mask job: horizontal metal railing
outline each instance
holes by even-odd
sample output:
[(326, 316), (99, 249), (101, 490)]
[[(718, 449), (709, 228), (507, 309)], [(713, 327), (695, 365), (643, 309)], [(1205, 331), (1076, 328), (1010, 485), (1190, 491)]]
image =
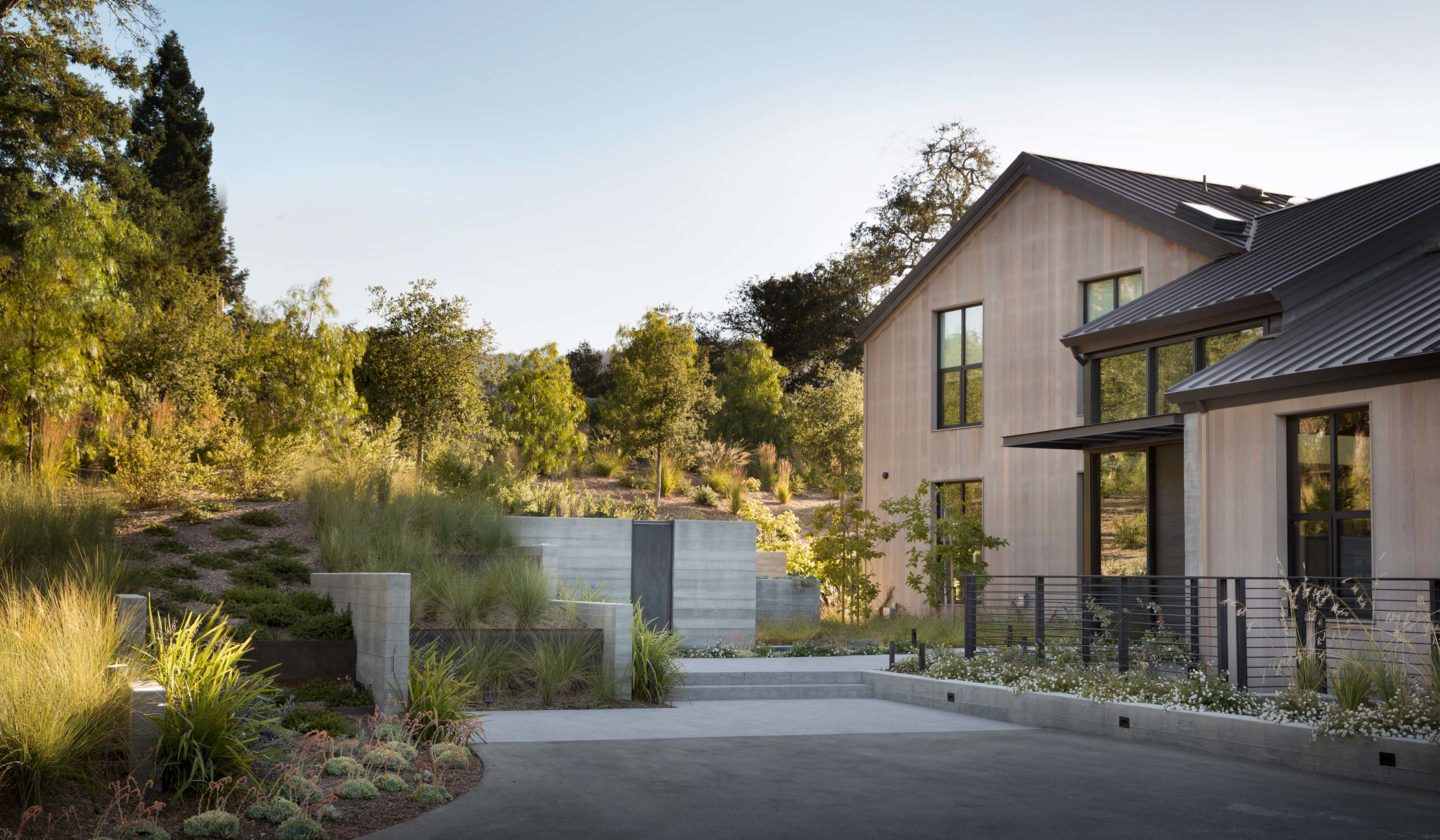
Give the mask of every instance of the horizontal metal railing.
[(1431, 647), (1440, 632), (1440, 578), (1305, 579), (1272, 577), (1048, 576), (965, 576), (960, 583), (959, 603), (948, 609), (965, 621), (965, 654), (971, 656), (984, 647), (1022, 648), (1042, 658), (1063, 653), (1091, 664), (1108, 665), (1122, 671), (1137, 667), (1164, 671), (1197, 668), (1228, 675), (1237, 685), (1259, 691), (1279, 690), (1292, 682), (1297, 656), (1314, 654), (1331, 667), (1346, 657), (1382, 662), (1418, 675), (1429, 667)]

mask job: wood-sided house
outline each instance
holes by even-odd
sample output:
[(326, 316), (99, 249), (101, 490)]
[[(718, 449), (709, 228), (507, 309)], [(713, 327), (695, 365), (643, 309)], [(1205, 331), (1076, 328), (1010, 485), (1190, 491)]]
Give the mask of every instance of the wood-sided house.
[[(1440, 576), (1440, 164), (1313, 200), (1027, 154), (1020, 155), (976, 204), (865, 320), (865, 501), (871, 509), (927, 480), (938, 484), (936, 509), (979, 509), (987, 532), (1010, 541), (985, 557), (993, 574)], [(873, 569), (884, 593), (915, 612), (924, 601), (905, 585), (905, 546), (896, 541)]]

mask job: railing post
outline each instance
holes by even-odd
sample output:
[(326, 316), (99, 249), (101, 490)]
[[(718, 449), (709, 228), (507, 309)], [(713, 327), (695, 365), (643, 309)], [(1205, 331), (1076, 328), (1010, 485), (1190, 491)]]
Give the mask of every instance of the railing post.
[(1236, 648), (1235, 667), (1236, 683), (1237, 687), (1244, 689), (1248, 688), (1248, 666), (1247, 633), (1245, 609), (1246, 599), (1244, 578), (1236, 578), (1235, 583), (1234, 616), (1234, 632)]
[(925, 641), (918, 642), (918, 667), (920, 672), (924, 672), (928, 669), (927, 660), (927, 647)]
[(897, 643), (892, 639), (888, 644), (889, 667), (893, 670), (895, 664), (897, 651)]
[(1199, 578), (1187, 578), (1186, 585), (1189, 591), (1189, 599), (1190, 653), (1192, 664), (1199, 666), (1201, 662), (1201, 638), (1200, 585)]
[(1129, 667), (1128, 608), (1126, 601), (1126, 578), (1122, 575), (1118, 580), (1117, 631), (1117, 667), (1120, 672), (1128, 671)]
[(1218, 674), (1226, 674), (1229, 670), (1229, 641), (1228, 636), (1229, 618), (1227, 613), (1228, 607), (1228, 581), (1223, 578), (1217, 578), (1215, 582), (1216, 626), (1216, 666)]
[(1045, 585), (1043, 576), (1036, 576), (1035, 580), (1034, 621), (1034, 628), (1037, 659), (1043, 660), (1045, 656)]
[(976, 581), (975, 575), (964, 575), (965, 591), (964, 597), (965, 609), (964, 623), (965, 635), (965, 656), (970, 659), (975, 655), (977, 642), (977, 604)]
[(1090, 607), (1090, 577), (1086, 576), (1081, 579), (1080, 595), (1081, 599), (1081, 650), (1082, 662), (1088, 665), (1091, 661), (1091, 653), (1094, 617)]
[(1296, 630), (1297, 655), (1299, 649), (1307, 647), (1309, 615), (1308, 590), (1303, 581), (1298, 581), (1293, 577), (1286, 581), (1294, 603), (1294, 619)]

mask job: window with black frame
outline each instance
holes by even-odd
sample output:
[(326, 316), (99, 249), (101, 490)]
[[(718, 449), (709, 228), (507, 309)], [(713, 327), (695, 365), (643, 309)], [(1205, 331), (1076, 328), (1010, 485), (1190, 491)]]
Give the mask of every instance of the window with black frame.
[(1137, 272), (1122, 275), (1083, 282), (1083, 322), (1088, 323), (1137, 299), (1143, 292), (1142, 275)]
[(1288, 418), (1288, 472), (1290, 569), (1293, 576), (1333, 581), (1333, 591), (1358, 618), (1368, 615), (1370, 583), (1372, 575), (1371, 536), (1371, 439), (1369, 410), (1361, 408)]
[(977, 304), (958, 309), (941, 312), (938, 317), (939, 336), (937, 352), (937, 426), (943, 428), (977, 425), (983, 421), (983, 306)]
[[(982, 482), (977, 479), (960, 481), (938, 482), (934, 484), (935, 503), (935, 518), (939, 520), (952, 516), (971, 516), (980, 517), (982, 513)], [(957, 603), (963, 600), (963, 589), (952, 570), (950, 570), (948, 585), (945, 589), (948, 597), (947, 603)]]
[(1179, 412), (1179, 407), (1164, 396), (1168, 390), (1200, 369), (1216, 364), (1259, 339), (1263, 334), (1263, 326), (1255, 325), (1237, 330), (1156, 343), (1126, 351), (1100, 356), (1093, 361), (1095, 371), (1093, 381), (1094, 396), (1091, 422), (1109, 422)]

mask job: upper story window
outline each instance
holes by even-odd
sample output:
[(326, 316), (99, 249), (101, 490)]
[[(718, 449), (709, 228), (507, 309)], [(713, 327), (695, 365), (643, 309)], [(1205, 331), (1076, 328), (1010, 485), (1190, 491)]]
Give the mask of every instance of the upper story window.
[(1288, 418), (1289, 545), (1291, 573), (1308, 577), (1345, 579), (1348, 583), (1335, 587), (1336, 594), (1352, 609), (1364, 609), (1371, 570), (1371, 453), (1370, 414), (1365, 407), (1336, 412)]
[(1200, 369), (1215, 364), (1252, 343), (1263, 334), (1263, 327), (1256, 325), (1247, 328), (1153, 345), (1139, 349), (1101, 357), (1095, 360), (1095, 398), (1092, 403), (1092, 422), (1107, 422), (1178, 412), (1180, 408), (1164, 396), (1165, 392)]
[(978, 304), (939, 313), (939, 338), (937, 352), (937, 426), (944, 428), (981, 424), (983, 412), (983, 306)]
[(1142, 275), (1138, 272), (1118, 276), (1083, 282), (1083, 322), (1088, 323), (1138, 298), (1143, 292)]

